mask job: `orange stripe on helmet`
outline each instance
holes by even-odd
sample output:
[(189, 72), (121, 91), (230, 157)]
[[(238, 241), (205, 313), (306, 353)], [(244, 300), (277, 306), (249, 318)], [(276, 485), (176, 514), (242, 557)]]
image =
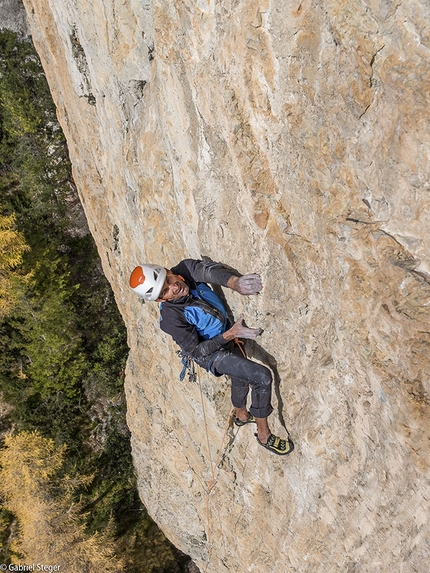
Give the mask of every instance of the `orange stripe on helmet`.
[(137, 266), (133, 271), (130, 276), (130, 285), (133, 289), (140, 285), (144, 283), (145, 279), (146, 278), (144, 274), (141, 266)]

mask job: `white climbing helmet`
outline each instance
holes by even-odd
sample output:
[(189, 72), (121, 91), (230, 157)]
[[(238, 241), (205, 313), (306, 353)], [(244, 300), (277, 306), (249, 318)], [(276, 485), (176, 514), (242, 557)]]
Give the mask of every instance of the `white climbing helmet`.
[(130, 276), (130, 286), (135, 293), (140, 297), (148, 301), (155, 301), (158, 299), (164, 284), (167, 274), (166, 269), (158, 265), (148, 264), (135, 267)]

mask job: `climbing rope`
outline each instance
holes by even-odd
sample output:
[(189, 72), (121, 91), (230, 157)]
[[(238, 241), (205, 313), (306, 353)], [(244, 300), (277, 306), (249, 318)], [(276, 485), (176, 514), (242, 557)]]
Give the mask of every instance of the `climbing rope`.
[[(202, 410), (205, 429), (207, 446), (208, 450), (208, 454), (211, 471), (212, 477), (212, 482), (215, 482), (215, 471), (213, 465), (212, 457), (209, 438), (207, 420), (206, 416), (206, 412), (204, 404), (204, 400), (203, 389), (200, 374), (198, 377), (200, 392)], [(213, 485), (209, 488), (209, 492), (212, 489)]]
[(210, 445), (208, 427), (205, 408), (204, 403), (204, 399), (203, 388), (201, 379), (200, 372), (198, 376), (198, 380), (200, 391), (201, 401), (205, 430), (207, 446), (208, 450), (208, 455), (211, 468), (212, 482), (209, 488), (209, 493), (213, 488), (216, 484), (216, 478), (215, 473), (218, 468), (223, 456), (224, 452), (224, 444), (227, 434), (229, 428), (232, 424), (232, 417), (234, 412), (234, 408), (232, 407), (229, 413), (226, 426), (225, 426), (221, 443), (219, 450), (218, 456), (214, 465)]
[(247, 358), (244, 348), (244, 341), (238, 338), (236, 338), (235, 337), (234, 342), (241, 352), (244, 358)]
[[(210, 552), (212, 548), (211, 537), (212, 535), (209, 502), (210, 496), (215, 490), (217, 483), (217, 477), (216, 473), (222, 460), (224, 453), (224, 444), (227, 434), (229, 428), (232, 424), (232, 417), (235, 409), (232, 407), (228, 416), (217, 458), (214, 464), (210, 444), (208, 426), (204, 401), (203, 386), (200, 374), (200, 367), (197, 376), (200, 391), (201, 401), (205, 430), (207, 447), (212, 479), (206, 482), (204, 486), (205, 502), (207, 529), (208, 560), (205, 569), (205, 573), (210, 562)], [(214, 504), (218, 515), (218, 522), (220, 526), (222, 538), (225, 538), (222, 526), (220, 511), (218, 504)]]
[[(217, 470), (218, 470), (224, 455), (225, 448), (224, 444), (227, 436), (228, 429), (232, 426), (233, 422), (234, 406), (230, 409), (217, 457), (214, 464), (211, 450), (203, 389), (199, 365), (197, 370), (194, 362), (189, 356), (182, 356), (180, 351), (177, 352), (182, 358), (183, 369), (180, 374), (180, 381), (184, 379), (188, 369), (188, 377), (190, 382), (197, 382), (199, 387), (204, 426), (210, 467), (211, 479), (206, 481), (200, 479), (204, 492), (206, 515), (207, 529), (208, 560), (205, 570), (206, 571), (209, 564), (210, 551), (212, 547), (211, 538), (212, 535), (209, 502), (210, 497), (213, 493), (217, 484)], [(236, 338), (234, 341), (245, 358), (246, 356), (243, 346), (243, 341)], [(222, 538), (225, 538), (222, 526), (222, 522), (218, 505), (216, 503), (215, 507), (218, 514), (218, 522), (220, 525)]]

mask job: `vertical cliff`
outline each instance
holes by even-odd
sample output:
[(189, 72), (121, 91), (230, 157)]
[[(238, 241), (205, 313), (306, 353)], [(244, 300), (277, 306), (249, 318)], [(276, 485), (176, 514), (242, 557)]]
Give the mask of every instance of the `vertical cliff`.
[[(427, 573), (430, 557), (429, 528), (430, 217), (429, 213), (430, 7), (424, 0), (396, 3), (383, 0), (293, 0), (169, 0), (25, 0), (34, 42), (42, 60), (68, 142), (76, 183), (109, 280), (128, 329), (130, 350), (126, 383), (129, 423), (141, 496), (148, 510), (169, 538), (207, 573), (242, 570), (257, 573), (296, 571), (394, 571)], [(158, 305), (143, 304), (127, 289), (129, 271), (139, 262), (155, 262), (168, 266), (187, 256), (218, 259), (244, 272), (261, 272), (265, 287), (260, 297), (246, 298), (226, 290), (225, 297), (236, 316), (243, 312), (249, 325), (264, 327), (264, 335), (248, 350), (271, 367), (276, 381), (275, 412), (270, 419), (274, 430), (285, 436), (285, 423), (297, 447), (290, 457), (278, 459), (258, 446), (250, 428), (228, 428), (230, 406), (228, 381), (200, 373), (196, 385), (178, 378), (181, 366), (173, 343), (158, 330)]]

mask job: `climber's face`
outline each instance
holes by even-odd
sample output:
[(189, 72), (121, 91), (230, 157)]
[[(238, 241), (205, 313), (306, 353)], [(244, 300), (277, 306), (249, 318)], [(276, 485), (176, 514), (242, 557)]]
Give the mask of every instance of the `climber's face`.
[(159, 297), (157, 300), (158, 302), (169, 301), (173, 301), (178, 299), (189, 294), (189, 288), (181, 276), (173, 274), (171, 271), (167, 270), (167, 273), (165, 281)]

